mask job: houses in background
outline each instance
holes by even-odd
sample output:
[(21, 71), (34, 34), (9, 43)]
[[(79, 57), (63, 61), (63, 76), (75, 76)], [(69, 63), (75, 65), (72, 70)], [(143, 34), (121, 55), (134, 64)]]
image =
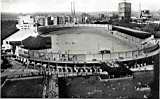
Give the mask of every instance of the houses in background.
[(41, 26), (55, 25), (59, 25), (62, 24), (60, 25), (67, 24), (74, 24), (75, 22), (74, 23), (74, 18), (71, 16), (68, 15), (64, 16), (35, 16), (36, 21), (35, 22), (39, 24)]
[(18, 22), (19, 23), (15, 26), (19, 29), (29, 29), (34, 27), (34, 20), (33, 16), (28, 15), (24, 15), (22, 16), (18, 16), (17, 20)]
[[(153, 23), (152, 17), (150, 10), (141, 10), (138, 12), (140, 16), (136, 17), (130, 14), (132, 13), (131, 9), (131, 3), (129, 2), (123, 1), (125, 2), (120, 2), (118, 5), (118, 12), (107, 13), (107, 12), (93, 14), (85, 13), (77, 13), (75, 16), (75, 12), (70, 14), (52, 15), (36, 15), (32, 16), (28, 15), (23, 15), (18, 17), (18, 21), (17, 28), (20, 29), (27, 29), (32, 28), (38, 26), (42, 26), (57, 25), (74, 24), (106, 24), (112, 22), (110, 21), (114, 21), (117, 22), (122, 20), (128, 23), (131, 22), (139, 24), (144, 24)], [(159, 20), (157, 20), (153, 22), (156, 23), (160, 24)]]
[(89, 24), (93, 23), (97, 21), (101, 22), (102, 21), (108, 21), (109, 19), (109, 17), (105, 14), (101, 13), (97, 15), (90, 15), (87, 13), (83, 13), (81, 14), (76, 16), (66, 15), (58, 15), (54, 16), (50, 15), (44, 16), (46, 15), (38, 15), (34, 16), (28, 15), (22, 15), (18, 17), (18, 21), (17, 28), (22, 29), (29, 29), (33, 27), (40, 26), (58, 25), (73, 24)]

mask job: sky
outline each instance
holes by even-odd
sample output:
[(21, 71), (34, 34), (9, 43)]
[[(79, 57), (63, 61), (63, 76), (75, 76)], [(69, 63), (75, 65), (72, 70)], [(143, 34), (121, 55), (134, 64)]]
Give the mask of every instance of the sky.
[[(20, 13), (25, 13), (42, 12), (70, 12), (71, 10), (71, 2), (74, 1), (75, 3), (75, 11), (78, 12), (90, 12), (105, 11), (109, 11), (107, 12), (114, 11), (118, 11), (118, 3), (125, 0), (123, 0), (1, 0), (1, 11), (3, 12)], [(140, 7), (139, 6), (141, 3), (141, 9), (157, 10), (160, 9), (160, 0), (126, 0), (127, 1), (132, 3), (132, 11), (138, 11)]]

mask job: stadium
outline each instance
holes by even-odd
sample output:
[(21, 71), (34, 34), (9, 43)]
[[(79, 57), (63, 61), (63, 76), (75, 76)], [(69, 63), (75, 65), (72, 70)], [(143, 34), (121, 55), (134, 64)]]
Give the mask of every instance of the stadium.
[[(92, 25), (78, 24), (80, 25), (53, 27), (55, 26), (43, 27), (39, 27), (39, 35), (37, 38), (33, 37), (29, 37), (22, 41), (20, 46), (16, 46), (15, 54), (16, 56), (16, 60), (20, 62), (29, 69), (33, 69), (40, 70), (40, 72), (26, 74), (20, 75), (14, 75), (13, 74), (11, 78), (27, 76), (36, 76), (43, 75), (44, 77), (48, 77), (54, 75), (53, 71), (57, 71), (57, 75), (62, 76), (57, 78), (58, 79), (58, 90), (53, 90), (58, 93), (60, 98), (67, 97), (111, 97), (140, 97), (142, 98), (145, 94), (149, 95), (149, 91), (141, 92), (137, 91), (139, 81), (143, 85), (148, 85), (152, 81), (153, 71), (153, 66), (154, 56), (158, 53), (159, 49), (159, 43), (150, 37), (151, 35), (147, 33), (143, 33), (140, 37), (133, 31), (125, 29), (128, 33), (128, 31), (133, 34), (129, 36), (126, 32), (124, 33), (121, 32), (122, 27), (106, 27), (110, 25)], [(97, 93), (98, 89), (93, 92), (87, 94), (88, 91), (87, 86), (90, 88), (95, 88), (89, 82), (93, 81), (98, 81), (95, 85), (99, 84), (99, 90), (104, 93), (103, 95)], [(44, 46), (40, 48), (35, 48), (35, 41), (39, 43), (39, 46)], [(124, 90), (113, 90), (119, 86), (120, 84)], [(82, 81), (86, 83), (83, 87), (84, 87), (82, 92), (81, 87)], [(110, 96), (108, 93), (110, 89), (111, 94), (116, 96)], [(47, 29), (50, 32), (42, 32)], [(54, 84), (51, 88), (57, 88)], [(136, 71), (145, 71), (144, 73), (138, 72)], [(42, 44), (39, 40), (45, 41)], [(71, 93), (67, 94), (66, 89)], [(78, 90), (81, 91), (78, 93), (74, 93)], [(90, 95), (95, 92), (97, 95)], [(115, 94), (122, 92), (124, 94)], [(85, 78), (82, 76), (89, 77), (84, 79)], [(101, 86), (106, 84), (108, 86)], [(107, 93), (103, 92), (108, 90)], [(152, 72), (146, 72), (150, 70)], [(151, 79), (145, 79), (149, 77)], [(70, 84), (67, 87), (66, 84)], [(129, 89), (130, 91), (125, 92)], [(45, 97), (43, 96), (37, 96), (40, 97)], [(137, 79), (132, 79), (135, 77)], [(31, 43), (33, 44), (31, 47)], [(80, 83), (78, 84), (78, 80)], [(112, 81), (108, 82), (105, 81)]]
[[(158, 41), (155, 40), (149, 33), (140, 31), (130, 30), (127, 28), (118, 27), (109, 25), (99, 25), (89, 24), (87, 25), (83, 24), (79, 25), (69, 26), (58, 27), (57, 30), (55, 30), (51, 30), (56, 28), (54, 26), (44, 27), (40, 27), (39, 29), (39, 33), (42, 40), (47, 42), (45, 42), (38, 44), (41, 46), (46, 45), (42, 48), (38, 50), (34, 48), (34, 43), (40, 41), (36, 40), (31, 42), (30, 38), (28, 38), (22, 41), (23, 43), (23, 48), (29, 49), (29, 51), (30, 57), (34, 58), (38, 58), (49, 59), (46, 57), (49, 57), (51, 61), (56, 61), (83, 62), (95, 62), (116, 60), (127, 59), (135, 57), (139, 57), (143, 58), (150, 53), (158, 49), (159, 47)], [(52, 31), (48, 32), (43, 31), (47, 29)], [(33, 43), (33, 46), (27, 46), (31, 43)], [(18, 49), (17, 51), (16, 50), (18, 56)], [(50, 47), (45, 47), (48, 46)], [(48, 55), (43, 55), (46, 54)]]

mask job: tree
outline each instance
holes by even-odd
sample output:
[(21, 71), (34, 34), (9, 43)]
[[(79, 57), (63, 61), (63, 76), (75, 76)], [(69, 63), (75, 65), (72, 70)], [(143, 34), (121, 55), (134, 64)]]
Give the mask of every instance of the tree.
[(149, 32), (153, 34), (154, 34), (158, 31), (160, 31), (160, 25), (158, 24), (150, 23), (152, 24), (147, 24), (143, 29), (144, 31)]

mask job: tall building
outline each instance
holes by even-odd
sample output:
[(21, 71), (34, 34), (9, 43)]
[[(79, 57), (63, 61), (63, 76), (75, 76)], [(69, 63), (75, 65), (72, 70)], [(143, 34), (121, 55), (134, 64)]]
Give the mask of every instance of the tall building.
[(142, 10), (141, 13), (140, 18), (143, 18), (148, 19), (152, 17), (151, 13), (150, 15), (150, 10)]
[(47, 21), (48, 26), (49, 25), (53, 25), (53, 17), (52, 16), (48, 16), (46, 19)]
[(72, 17), (68, 15), (69, 16), (65, 16), (65, 24), (70, 24), (72, 21)]
[(62, 24), (61, 25), (63, 24), (67, 24), (71, 23), (72, 19), (71, 16), (55, 16), (53, 22), (54, 20), (53, 24), (56, 25)]
[(48, 17), (45, 17), (45, 26), (48, 26)]
[(82, 13), (81, 16), (81, 22), (79, 23), (87, 24), (85, 23), (89, 23), (89, 21), (90, 15), (86, 13)]
[(125, 2), (120, 2), (119, 5), (119, 9), (118, 7), (119, 12), (119, 16), (120, 20), (124, 20), (129, 21), (131, 16), (131, 3)]
[(28, 29), (33, 28), (34, 22), (34, 18), (32, 16), (28, 15), (21, 15), (23, 16), (19, 16), (18, 19), (18, 24), (15, 26), (19, 29)]
[(53, 23), (54, 25), (58, 25), (58, 16), (55, 16), (54, 19)]
[(38, 23), (42, 26), (45, 26), (45, 16), (40, 16), (38, 19)]

